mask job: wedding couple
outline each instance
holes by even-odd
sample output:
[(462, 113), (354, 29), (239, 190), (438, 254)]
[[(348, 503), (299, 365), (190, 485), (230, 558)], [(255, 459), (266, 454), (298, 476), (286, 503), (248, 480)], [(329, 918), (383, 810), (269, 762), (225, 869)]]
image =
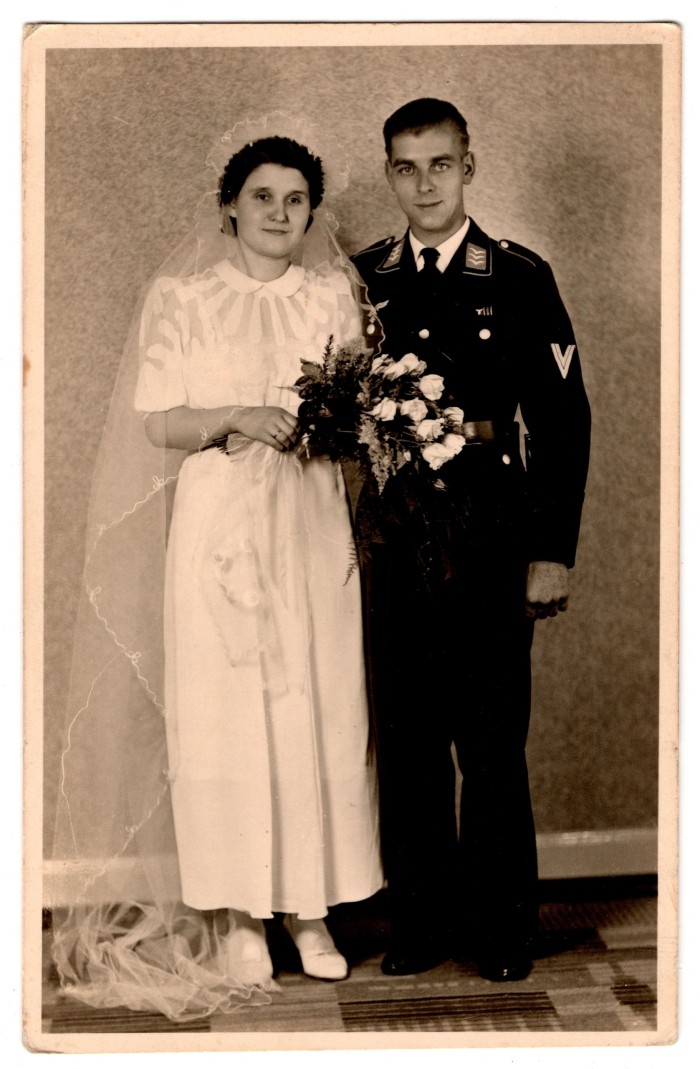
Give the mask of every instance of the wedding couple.
[[(250, 136), (251, 123), (225, 137), (215, 226), (197, 235), (196, 253), (179, 272), (170, 260), (148, 291), (140, 318), (130, 402), (143, 430), (143, 456), (179, 454), (178, 472), (157, 481), (157, 492), (177, 482), (163, 568), (162, 695), (131, 638), (123, 640), (130, 702), (142, 692), (163, 711), (178, 894), (150, 879), (158, 920), (128, 945), (130, 977), (149, 960), (141, 987), (154, 980), (179, 992), (163, 1011), (174, 1017), (220, 1009), (274, 984), (265, 920), (281, 913), (308, 976), (340, 981), (349, 971), (323, 920), (330, 905), (366, 899), (388, 882), (392, 939), (381, 969), (390, 976), (421, 972), (455, 956), (476, 962), (481, 976), (500, 982), (528, 975), (537, 921), (536, 852), (525, 757), (530, 701), (530, 649), (534, 620), (565, 610), (587, 472), (589, 413), (574, 335), (548, 264), (514, 242), (491, 240), (464, 211), (464, 192), (476, 173), (465, 120), (451, 103), (423, 98), (404, 105), (385, 122), (386, 177), (409, 223), (403, 237), (385, 238), (348, 261), (318, 211), (327, 181), (322, 161), (296, 136)], [(441, 517), (423, 527), (405, 515), (405, 475), (392, 476), (381, 494), (369, 483), (361, 492), (355, 521), (383, 534), (367, 547), (361, 578), (346, 575), (353, 533), (342, 472), (328, 458), (300, 456), (297, 381), (301, 360), (321, 360), (329, 335), (339, 344), (357, 339), (396, 358), (413, 352), (445, 383), (445, 397), (463, 412), (465, 447), (442, 469), (444, 496), (467, 522)], [(157, 1005), (114, 979), (114, 963), (127, 940), (113, 930), (110, 965), (104, 965), (108, 909), (98, 915), (102, 942), (80, 952), (91, 961), (92, 996), (108, 970), (112, 995), (130, 1005)], [(56, 959), (63, 978), (79, 996), (82, 976), (68, 919), (56, 938)], [(119, 522), (100, 524), (100, 537), (120, 537), (144, 504), (114, 510)], [(129, 844), (141, 838), (166, 795), (154, 787), (153, 802), (129, 828)], [(515, 415), (518, 405), (529, 432), (527, 473), (523, 467)], [(109, 622), (105, 583), (92, 584), (91, 607)], [(452, 745), (464, 780), (457, 823)], [(195, 990), (207, 970), (210, 1000), (202, 1002)], [(154, 782), (163, 775), (161, 751), (152, 759)], [(141, 923), (153, 914), (133, 892)], [(62, 796), (71, 807), (70, 769)]]

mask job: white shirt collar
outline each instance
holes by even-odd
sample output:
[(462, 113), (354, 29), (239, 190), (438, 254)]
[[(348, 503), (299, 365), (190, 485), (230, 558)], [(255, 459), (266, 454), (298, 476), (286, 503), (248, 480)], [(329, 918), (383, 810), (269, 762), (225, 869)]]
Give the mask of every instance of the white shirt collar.
[[(461, 228), (445, 241), (436, 247), (439, 254), (437, 262), (438, 271), (444, 272), (465, 237), (469, 227), (470, 221), (468, 215)], [(422, 270), (424, 262), (420, 254), (425, 245), (416, 238), (409, 229), (409, 239), (418, 270)]]
[(282, 296), (291, 296), (298, 291), (304, 278), (304, 269), (298, 265), (291, 264), (284, 274), (275, 279), (266, 282), (258, 280), (242, 272), (233, 265), (230, 260), (225, 259), (215, 265), (214, 270), (225, 282), (238, 292), (245, 293), (253, 292), (263, 288), (269, 289)]

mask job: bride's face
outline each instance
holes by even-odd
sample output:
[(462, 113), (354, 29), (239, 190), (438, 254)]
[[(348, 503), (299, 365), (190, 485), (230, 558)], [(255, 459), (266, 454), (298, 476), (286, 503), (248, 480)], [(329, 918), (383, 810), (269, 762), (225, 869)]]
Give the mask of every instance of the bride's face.
[(238, 242), (248, 251), (267, 260), (288, 260), (293, 251), (303, 238), (310, 213), (309, 186), (301, 171), (276, 164), (266, 163), (256, 168), (247, 178), (238, 195), (229, 207), (229, 214), (236, 220)]

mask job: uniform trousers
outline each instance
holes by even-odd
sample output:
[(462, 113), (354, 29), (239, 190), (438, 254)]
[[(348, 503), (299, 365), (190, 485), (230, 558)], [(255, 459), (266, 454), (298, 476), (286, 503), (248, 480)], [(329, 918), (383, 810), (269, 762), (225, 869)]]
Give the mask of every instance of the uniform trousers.
[[(525, 751), (530, 713), (530, 651), (534, 626), (524, 613), (527, 558), (522, 539), (521, 500), (510, 485), (491, 477), (501, 459), (497, 449), (466, 447), (460, 475), (470, 474), (467, 523), (428, 524), (430, 546), (441, 546), (443, 559), (427, 583), (425, 543), (418, 552), (407, 524), (371, 549), (365, 573), (368, 647), (372, 701), (378, 756), (383, 859), (388, 882), (394, 945), (414, 951), (464, 940), (474, 957), (528, 948), (537, 926), (537, 860)], [(456, 814), (453, 744), (462, 776), (461, 800)]]

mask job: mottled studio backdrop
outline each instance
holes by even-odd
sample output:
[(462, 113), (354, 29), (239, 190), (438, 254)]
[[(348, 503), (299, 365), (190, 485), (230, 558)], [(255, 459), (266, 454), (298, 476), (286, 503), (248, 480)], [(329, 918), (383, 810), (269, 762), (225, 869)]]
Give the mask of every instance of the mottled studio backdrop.
[(539, 831), (652, 827), (656, 821), (658, 580), (660, 141), (661, 54), (658, 46), (456, 47), (59, 50), (47, 53), (46, 194), (46, 723), (46, 826), (51, 827), (58, 774), (58, 726), (64, 719), (76, 588), (80, 575), (87, 496), (93, 463), (123, 342), (139, 289), (185, 231), (195, 199), (212, 185), (203, 162), (212, 141), (237, 120), (284, 106), (322, 123), (353, 151), (353, 173), (342, 216), (341, 242), (350, 253), (403, 227), (383, 176), (382, 122), (397, 106), (418, 95), (450, 98), (468, 118), (478, 170), (469, 191), (468, 210), (488, 233), (530, 246), (551, 262), (576, 331), (595, 422), (591, 470), (570, 610), (563, 618), (538, 624), (534, 657), (534, 702), (529, 757)]

